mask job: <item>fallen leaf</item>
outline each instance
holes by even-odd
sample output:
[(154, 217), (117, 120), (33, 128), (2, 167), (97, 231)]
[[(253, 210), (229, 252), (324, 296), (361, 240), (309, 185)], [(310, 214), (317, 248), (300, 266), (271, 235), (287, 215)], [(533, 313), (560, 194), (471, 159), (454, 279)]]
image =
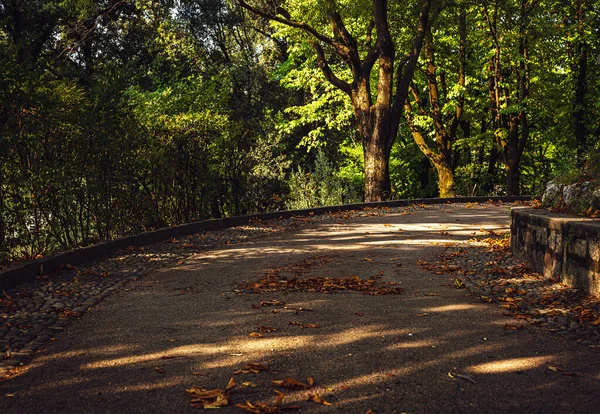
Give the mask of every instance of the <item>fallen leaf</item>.
[(260, 333), (268, 333), (275, 332), (277, 329), (274, 328), (261, 325), (257, 325), (258, 328)]
[(305, 324), (295, 321), (291, 321), (287, 324), (292, 325), (298, 326), (301, 328), (320, 328), (320, 325), (316, 324)]
[(258, 373), (262, 371), (269, 371), (269, 368), (264, 365), (265, 364), (257, 363), (249, 363), (251, 364), (246, 364), (243, 369), (238, 370), (233, 374), (250, 373)]
[(308, 400), (320, 404), (328, 406), (334, 405), (324, 399), (323, 399), (317, 394), (312, 394), (311, 396), (310, 394)]
[(154, 370), (157, 372), (162, 374), (165, 373), (164, 369), (163, 369), (159, 367), (155, 367)]
[(280, 387), (294, 390), (295, 389), (305, 389), (309, 386), (296, 380), (290, 377), (287, 377), (282, 380), (274, 380), (271, 382), (275, 385)]
[(225, 392), (227, 392), (236, 387), (237, 383), (236, 385), (235, 381), (233, 377), (231, 377), (228, 383), (225, 388)]
[(275, 404), (277, 407), (281, 406), (285, 397), (285, 394), (277, 390), (275, 390), (273, 391), (277, 394)]
[(206, 390), (202, 388), (198, 387), (191, 387), (193, 388), (186, 389), (186, 393), (191, 396), (200, 399), (208, 399), (215, 398), (219, 395), (223, 394), (223, 391), (220, 389)]
[(234, 405), (237, 407), (251, 413), (258, 414), (272, 414), (277, 413), (281, 411), (300, 410), (300, 406), (279, 406), (275, 405), (273, 406), (261, 403), (252, 403), (247, 401), (243, 404), (239, 403)]
[(248, 382), (244, 382), (240, 384), (240, 385), (244, 387), (248, 387), (252, 388), (257, 387), (257, 384), (253, 383), (254, 382), (246, 381)]
[(253, 332), (249, 334), (249, 337), (256, 338), (263, 338), (265, 337), (261, 334), (257, 332)]
[(518, 325), (512, 324), (505, 324), (503, 327), (504, 330), (524, 330), (525, 328), (526, 327), (522, 324)]
[(307, 382), (309, 387), (313, 387), (314, 383), (314, 379), (310, 376), (307, 378)]
[(167, 341), (169, 342), (173, 343), (171, 342), (175, 342), (178, 340), (174, 338), (171, 338)]
[(240, 403), (235, 404), (235, 406), (248, 412), (254, 413), (256, 414), (260, 414), (264, 412), (258, 406), (254, 405), (248, 401), (247, 400), (244, 404)]
[(277, 300), (271, 299), (273, 300), (269, 300), (261, 301), (259, 305), (259, 306), (263, 307), (268, 306), (280, 306), (285, 305), (285, 303)]
[(219, 408), (225, 406), (229, 404), (227, 396), (223, 394), (219, 394), (213, 402), (208, 402), (204, 403), (203, 408), (206, 409)]
[(453, 372), (449, 372), (448, 375), (449, 376), (452, 378), (457, 378), (476, 384), (475, 380), (469, 376), (465, 374), (462, 374)]
[(415, 316), (420, 317), (430, 316), (429, 315), (428, 313), (417, 313), (419, 314), (415, 314)]

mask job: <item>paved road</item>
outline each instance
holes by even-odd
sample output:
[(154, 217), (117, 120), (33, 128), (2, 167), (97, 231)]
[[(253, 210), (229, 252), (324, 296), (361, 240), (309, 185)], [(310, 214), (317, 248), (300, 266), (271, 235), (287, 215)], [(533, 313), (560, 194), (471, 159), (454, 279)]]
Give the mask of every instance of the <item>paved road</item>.
[[(273, 381), (289, 377), (305, 382), (310, 375), (316, 382), (311, 390), (285, 391), (285, 402), (301, 406), (303, 412), (374, 413), (472, 413), (524, 412), (547, 413), (597, 412), (600, 404), (600, 354), (529, 325), (525, 330), (507, 331), (502, 326), (515, 322), (494, 305), (484, 304), (464, 291), (447, 286), (448, 276), (434, 275), (416, 266), (418, 260), (434, 261), (444, 249), (444, 242), (464, 240), (480, 229), (508, 229), (508, 207), (489, 206), (478, 208), (429, 209), (414, 213), (356, 218), (333, 224), (318, 224), (201, 254), (176, 266), (162, 269), (133, 282), (84, 315), (30, 362), (20, 375), (0, 384), (0, 413), (193, 412), (184, 389), (194, 386), (223, 389), (232, 375), (239, 385), (230, 394), (231, 405), (220, 409), (222, 413), (243, 412), (232, 404), (245, 402), (274, 402)], [(383, 282), (395, 282), (406, 290), (402, 295), (364, 295), (354, 292), (335, 294), (278, 292), (255, 294), (231, 291), (240, 283), (255, 281), (267, 274), (290, 278), (298, 270), (312, 276), (368, 278), (380, 274)], [(261, 363), (270, 368), (269, 372), (232, 374), (249, 363)], [(263, 333), (264, 338), (248, 337), (259, 325), (276, 328), (277, 332)], [(308, 395), (317, 393), (334, 405), (326, 406), (307, 401)], [(297, 310), (276, 306), (253, 306), (268, 300), (278, 300)], [(289, 322), (320, 326), (302, 328)], [(256, 386), (242, 387), (244, 381)]]

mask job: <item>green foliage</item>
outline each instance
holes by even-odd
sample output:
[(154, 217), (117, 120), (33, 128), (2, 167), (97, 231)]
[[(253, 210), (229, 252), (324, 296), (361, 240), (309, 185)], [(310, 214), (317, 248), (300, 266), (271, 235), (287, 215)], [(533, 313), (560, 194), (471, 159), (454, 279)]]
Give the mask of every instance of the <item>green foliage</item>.
[[(308, 34), (248, 14), (227, 0), (133, 1), (33, 0), (1, 2), (0, 14), (0, 265), (149, 229), (212, 217), (281, 209), (360, 202), (364, 184), (363, 146), (357, 140), (352, 102), (323, 78)], [(508, 93), (499, 108), (501, 118), (527, 116), (529, 136), (519, 163), (522, 193), (539, 194), (551, 178), (565, 184), (597, 180), (600, 175), (600, 70), (599, 1), (578, 2), (554, 1), (525, 2), (531, 9), (526, 17), (521, 16), (522, 1), (460, 2), (435, 2), (436, 17), (431, 23), (443, 122), (448, 131), (460, 102), (464, 98), (463, 120), (449, 149), (458, 195), (504, 195), (506, 174), (502, 138), (508, 138), (508, 128), (494, 124), (490, 108), (490, 63), (496, 50), (483, 9), (499, 4), (497, 24), (501, 53), (500, 84)], [(404, 120), (391, 154), (390, 171), (394, 198), (432, 197), (437, 194), (435, 170), (416, 145)], [(336, 3), (349, 31), (357, 38), (361, 59), (366, 56), (372, 2), (343, 0)], [(409, 50), (419, 0), (389, 3), (390, 29), (397, 50)], [(333, 37), (325, 2), (318, 0), (289, 0), (280, 2), (296, 20), (306, 22), (325, 35)], [(412, 81), (423, 98), (423, 112), (414, 107), (414, 123), (433, 147), (437, 139), (430, 107), (424, 55)], [(466, 86), (459, 85), (459, 7), (465, 7), (467, 22)], [(330, 45), (323, 44), (328, 64), (339, 79), (351, 82), (352, 76)], [(574, 132), (577, 121), (583, 126), (588, 157), (583, 169), (576, 161), (582, 150)], [(520, 98), (523, 62), (530, 65), (529, 96)], [(370, 78), (373, 98), (379, 71), (377, 62)], [(527, 39), (528, 59), (522, 57), (520, 39)], [(587, 57), (583, 76), (581, 56)]]
[(327, 158), (323, 151), (318, 150), (315, 160), (313, 172), (304, 171), (299, 168), (290, 175), (289, 182), (290, 191), (286, 205), (288, 209), (300, 209), (356, 203), (360, 202), (359, 196), (354, 187), (343, 179), (334, 168)]

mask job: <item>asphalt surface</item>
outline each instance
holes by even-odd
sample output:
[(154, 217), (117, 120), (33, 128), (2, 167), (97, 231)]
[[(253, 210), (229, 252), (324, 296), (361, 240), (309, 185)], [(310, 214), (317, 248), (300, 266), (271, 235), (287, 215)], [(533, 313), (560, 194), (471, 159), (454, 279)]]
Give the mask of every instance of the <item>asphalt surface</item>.
[[(522, 330), (502, 329), (515, 321), (495, 305), (486, 304), (462, 289), (454, 289), (447, 275), (435, 275), (417, 266), (418, 261), (436, 261), (448, 242), (467, 239), (481, 229), (500, 231), (508, 229), (509, 214), (507, 206), (480, 206), (472, 208), (428, 209), (414, 213), (355, 218), (332, 224), (318, 224), (199, 254), (178, 265), (161, 269), (130, 283), (101, 302), (63, 332), (14, 377), (0, 384), (0, 413), (133, 413), (195, 412), (185, 391), (194, 385), (208, 389), (224, 388), (232, 376), (238, 385), (229, 394), (229, 405), (219, 409), (223, 413), (244, 412), (235, 403), (274, 403), (276, 388), (286, 394), (284, 402), (302, 407), (302, 412), (357, 413), (489, 413), (510, 412), (545, 413), (598, 412), (600, 405), (600, 353), (530, 325)], [(296, 271), (314, 277), (359, 277), (364, 280), (380, 275), (382, 282), (394, 282), (405, 291), (399, 295), (365, 295), (358, 292), (324, 293), (270, 292), (248, 294), (242, 286), (271, 274), (290, 279)], [(306, 383), (309, 376), (316, 382), (311, 389), (288, 390), (275, 387), (271, 381), (291, 377)], [(250, 363), (261, 363), (270, 370), (257, 373), (233, 373)], [(248, 336), (259, 330), (258, 325), (277, 329), (258, 338)], [(333, 405), (325, 406), (306, 399), (315, 393)], [(259, 306), (270, 300), (286, 303), (273, 306)]]

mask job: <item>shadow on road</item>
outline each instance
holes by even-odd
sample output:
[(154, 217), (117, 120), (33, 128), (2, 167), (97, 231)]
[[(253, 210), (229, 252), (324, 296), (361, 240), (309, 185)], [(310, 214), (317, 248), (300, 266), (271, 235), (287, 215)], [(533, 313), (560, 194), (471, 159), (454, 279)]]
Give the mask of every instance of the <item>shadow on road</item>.
[[(131, 284), (77, 321), (15, 378), (3, 384), (0, 408), (3, 412), (191, 412), (186, 387), (224, 388), (232, 375), (238, 385), (230, 394), (230, 403), (274, 402), (273, 381), (290, 376), (302, 382), (311, 375), (316, 385), (310, 390), (284, 391), (287, 402), (300, 405), (304, 412), (374, 413), (491, 412), (594, 412), (600, 402), (600, 366), (598, 354), (530, 326), (510, 332), (502, 328), (513, 321), (499, 309), (480, 302), (462, 290), (452, 288), (449, 277), (433, 275), (416, 266), (417, 260), (435, 260), (447, 243), (462, 243), (478, 233), (507, 231), (508, 210), (489, 207), (477, 209), (428, 210), (406, 215), (375, 216), (319, 225), (201, 254), (180, 265), (153, 273)], [(355, 292), (323, 294), (280, 291), (255, 294), (244, 293), (239, 284), (254, 281), (276, 268), (283, 277), (293, 277), (295, 271), (313, 277), (358, 277), (365, 279), (380, 274), (383, 281), (394, 282), (406, 290), (402, 295), (365, 295)], [(249, 363), (263, 363), (270, 371), (233, 374)], [(315, 392), (334, 405), (324, 406), (306, 400)], [(277, 329), (258, 338), (248, 337), (261, 326)], [(285, 303), (273, 306), (259, 306), (268, 299)], [(318, 324), (318, 328), (304, 328), (289, 323)], [(327, 257), (306, 266), (306, 258)], [(231, 405), (220, 412), (242, 412)]]

